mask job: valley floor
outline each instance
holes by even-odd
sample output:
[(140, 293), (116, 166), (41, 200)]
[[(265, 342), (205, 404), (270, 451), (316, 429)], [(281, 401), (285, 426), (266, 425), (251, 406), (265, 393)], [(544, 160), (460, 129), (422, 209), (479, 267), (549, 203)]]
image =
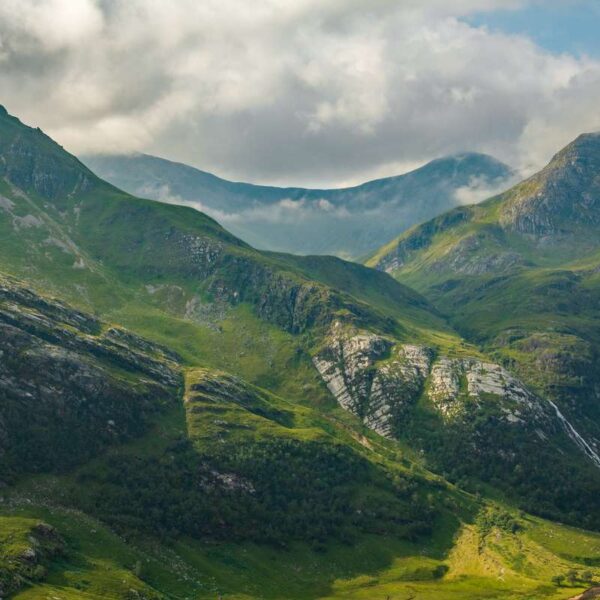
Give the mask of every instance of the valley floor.
[(454, 540), (447, 539), (451, 528), (440, 522), (435, 535), (425, 546), (381, 537), (365, 537), (353, 546), (333, 545), (317, 552), (300, 543), (285, 550), (248, 544), (210, 544), (187, 540), (170, 545), (145, 539), (125, 540), (97, 521), (77, 511), (40, 506), (25, 498), (4, 500), (0, 516), (0, 561), (7, 562), (32, 547), (32, 530), (41, 521), (54, 527), (67, 544), (64, 554), (46, 561), (44, 580), (24, 588), (13, 597), (19, 600), (179, 599), (278, 600), (331, 600), (344, 599), (367, 600), (524, 600), (561, 600), (580, 595), (588, 585), (576, 580), (558, 587), (551, 581), (554, 575), (575, 571), (578, 578), (586, 571), (595, 576), (600, 575), (600, 536), (528, 517), (524, 519), (523, 530), (514, 534), (494, 529), (484, 535), (473, 525), (463, 525)]

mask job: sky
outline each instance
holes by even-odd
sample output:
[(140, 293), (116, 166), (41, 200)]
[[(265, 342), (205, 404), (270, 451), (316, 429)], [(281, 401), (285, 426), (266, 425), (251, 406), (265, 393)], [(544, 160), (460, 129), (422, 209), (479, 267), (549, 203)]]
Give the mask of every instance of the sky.
[(343, 186), (407, 171), (436, 157), (470, 150), (489, 153), (527, 174), (545, 164), (555, 152), (582, 132), (600, 130), (600, 4), (599, 0), (261, 0), (1, 0), (0, 5), (0, 103), (27, 123), (41, 128), (75, 154), (144, 152), (187, 163), (230, 179), (280, 185)]
[(519, 9), (487, 11), (472, 14), (464, 20), (475, 26), (487, 26), (493, 31), (527, 36), (537, 44), (553, 53), (568, 53), (578, 56), (586, 55), (600, 59), (600, 3), (596, 0), (577, 0), (565, 1), (547, 0), (526, 4)]

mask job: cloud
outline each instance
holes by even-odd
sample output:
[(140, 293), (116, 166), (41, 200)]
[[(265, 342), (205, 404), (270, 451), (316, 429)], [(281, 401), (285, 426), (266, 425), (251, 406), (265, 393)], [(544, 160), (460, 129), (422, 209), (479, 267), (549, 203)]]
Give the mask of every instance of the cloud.
[(526, 0), (402, 0), (325, 0), (203, 0), (4, 0), (0, 5), (0, 101), (26, 121), (38, 125), (75, 153), (144, 151), (172, 158), (239, 180), (304, 185), (354, 184), (393, 165), (417, 164), (438, 156), (466, 150), (487, 152), (516, 166), (539, 167), (555, 150), (581, 132), (600, 128), (596, 101), (600, 87), (600, 63), (589, 58), (549, 54), (524, 37), (504, 35), (470, 25), (460, 19), (472, 12), (522, 6)]
[(1, 25), (3, 46), (7, 46), (11, 53), (25, 55), (38, 51), (52, 53), (71, 48), (75, 48), (92, 38), (102, 34), (103, 16), (99, 7), (91, 0), (45, 0), (38, 2), (15, 0), (3, 0), (0, 10), (0, 18), (5, 22)]
[[(324, 216), (340, 219), (349, 219), (354, 215), (344, 206), (336, 206), (325, 198), (311, 200), (284, 198), (273, 203), (254, 203), (245, 208), (230, 211), (220, 210), (197, 201), (184, 200), (181, 196), (173, 193), (168, 185), (142, 187), (136, 191), (138, 196), (153, 198), (165, 203), (186, 206), (192, 206), (198, 210), (207, 214), (225, 226), (241, 226), (249, 224), (293, 224), (313, 222), (319, 223)], [(378, 206), (371, 213), (380, 216), (386, 207)], [(363, 211), (360, 218), (365, 217)]]
[(458, 205), (465, 205), (476, 204), (501, 193), (505, 191), (517, 183), (519, 179), (519, 175), (516, 172), (512, 178), (504, 179), (500, 178), (496, 180), (490, 180), (484, 177), (476, 177), (472, 178), (468, 185), (458, 188), (453, 195)]

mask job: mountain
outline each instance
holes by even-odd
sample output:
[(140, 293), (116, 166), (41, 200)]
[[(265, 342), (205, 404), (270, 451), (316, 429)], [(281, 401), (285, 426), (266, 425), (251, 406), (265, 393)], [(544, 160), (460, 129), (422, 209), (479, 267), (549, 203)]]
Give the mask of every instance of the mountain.
[(536, 519), (462, 492), (427, 471), (408, 453), (372, 433), (354, 431), (352, 424), (285, 400), (222, 372), (204, 368), (188, 368), (169, 350), (29, 289), (13, 278), (0, 278), (0, 352), (9, 359), (1, 365), (0, 439), (4, 482), (0, 521), (0, 591), (9, 598), (86, 598), (143, 599), (235, 597), (275, 597), (346, 598), (350, 589), (369, 594), (432, 592), (440, 597), (483, 598), (491, 593), (511, 599), (515, 590), (537, 595), (555, 592), (551, 579), (557, 573), (574, 573), (572, 591), (591, 584), (600, 536)]
[[(403, 234), (376, 252), (365, 262), (390, 272), (406, 269), (409, 263), (430, 250), (434, 242), (439, 243), (443, 235), (457, 234), (461, 236), (460, 243), (464, 245), (464, 240), (477, 234), (490, 243), (477, 250), (476, 255), (485, 252), (491, 260), (489, 265), (479, 264), (479, 271), (502, 272), (514, 268), (513, 262), (560, 264), (572, 258), (583, 256), (597, 249), (600, 243), (596, 234), (600, 221), (600, 134), (583, 134), (555, 156), (545, 169), (504, 193), (476, 206), (464, 206), (444, 214)], [(464, 271), (469, 269), (459, 257), (456, 267)], [(427, 262), (433, 266), (438, 264), (433, 256)], [(455, 254), (459, 243), (449, 248)], [(511, 251), (515, 254), (510, 261), (507, 253)], [(449, 260), (447, 254), (439, 260)], [(524, 248), (516, 248), (520, 242)]]
[(423, 296), (379, 271), (331, 257), (305, 257), (256, 251), (197, 210), (136, 198), (106, 183), (41, 132), (0, 111), (0, 521), (0, 595), (13, 598), (214, 598), (336, 598), (419, 593), (459, 598), (567, 596), (553, 576), (573, 569), (571, 592), (584, 587), (598, 574), (599, 535), (550, 522), (544, 518), (600, 530), (600, 467), (586, 428), (580, 429), (541, 391), (458, 334)]
[(600, 134), (587, 134), (581, 136), (556, 155), (544, 170), (503, 194), (476, 206), (458, 208), (407, 232), (371, 257), (366, 263), (388, 272), (425, 294), (467, 339), (477, 343), (559, 406), (586, 436), (595, 453), (600, 446), (599, 374), (600, 370)]
[(104, 179), (137, 196), (196, 207), (212, 216), (236, 235), (258, 248), (301, 254), (330, 254), (346, 257), (364, 256), (397, 235), (398, 231), (442, 213), (476, 194), (481, 197), (482, 191), (508, 186), (513, 174), (510, 168), (490, 156), (472, 153), (467, 153), (435, 160), (420, 168), (404, 175), (371, 181), (355, 187), (339, 189), (282, 188), (231, 182), (186, 165), (143, 154), (85, 156), (83, 161)]
[[(455, 598), (514, 597), (515, 590), (539, 597), (557, 591), (551, 580), (556, 573), (573, 573), (569, 594), (589, 584), (595, 575), (600, 536), (537, 519), (460, 491), (427, 472), (406, 453), (372, 433), (356, 434), (350, 422), (333, 421), (314, 410), (291, 403), (226, 374), (203, 368), (188, 369), (168, 350), (23, 286), (19, 281), (4, 277), (1, 282), (2, 350), (10, 361), (2, 366), (2, 391), (12, 370), (24, 387), (14, 386), (14, 402), (0, 403), (0, 421), (9, 435), (1, 447), (13, 458), (10, 484), (4, 486), (0, 518), (0, 591), (7, 598), (175, 599), (224, 597), (347, 598), (349, 592), (361, 595), (420, 592)], [(173, 393), (182, 374), (187, 382), (179, 394)], [(26, 377), (17, 371), (29, 367)], [(14, 361), (17, 354), (29, 360)]]

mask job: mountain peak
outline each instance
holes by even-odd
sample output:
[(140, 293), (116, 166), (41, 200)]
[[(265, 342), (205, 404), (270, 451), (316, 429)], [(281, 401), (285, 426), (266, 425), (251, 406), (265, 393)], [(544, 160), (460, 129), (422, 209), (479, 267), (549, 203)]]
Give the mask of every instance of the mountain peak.
[(520, 233), (543, 237), (572, 233), (581, 227), (600, 225), (600, 133), (588, 133), (581, 135), (555, 155), (546, 168), (508, 192), (502, 209), (501, 220), (502, 224)]
[(591, 143), (596, 144), (600, 144), (600, 131), (596, 131), (594, 132), (582, 133), (573, 141), (571, 145), (575, 145), (579, 146)]
[(503, 164), (499, 160), (489, 154), (477, 152), (466, 151), (464, 152), (460, 152), (448, 155), (440, 158), (439, 161), (443, 161), (466, 162), (470, 161), (487, 162), (495, 164)]
[(26, 192), (31, 191), (52, 201), (57, 201), (70, 195), (75, 190), (86, 190), (92, 185), (98, 185), (100, 181), (77, 158), (70, 154), (38, 128), (30, 127), (8, 113), (4, 107), (0, 107), (0, 177), (4, 177), (9, 182)]
[(555, 155), (550, 162), (548, 168), (556, 167), (560, 167), (564, 166), (565, 160), (582, 159), (593, 159), (596, 161), (600, 161), (600, 132), (594, 132), (590, 133), (583, 133)]
[(494, 157), (484, 153), (466, 151), (445, 155), (434, 159), (426, 163), (425, 167), (429, 165), (434, 165), (451, 164), (455, 165), (464, 163), (468, 165), (472, 164), (499, 165), (506, 169), (509, 167)]

